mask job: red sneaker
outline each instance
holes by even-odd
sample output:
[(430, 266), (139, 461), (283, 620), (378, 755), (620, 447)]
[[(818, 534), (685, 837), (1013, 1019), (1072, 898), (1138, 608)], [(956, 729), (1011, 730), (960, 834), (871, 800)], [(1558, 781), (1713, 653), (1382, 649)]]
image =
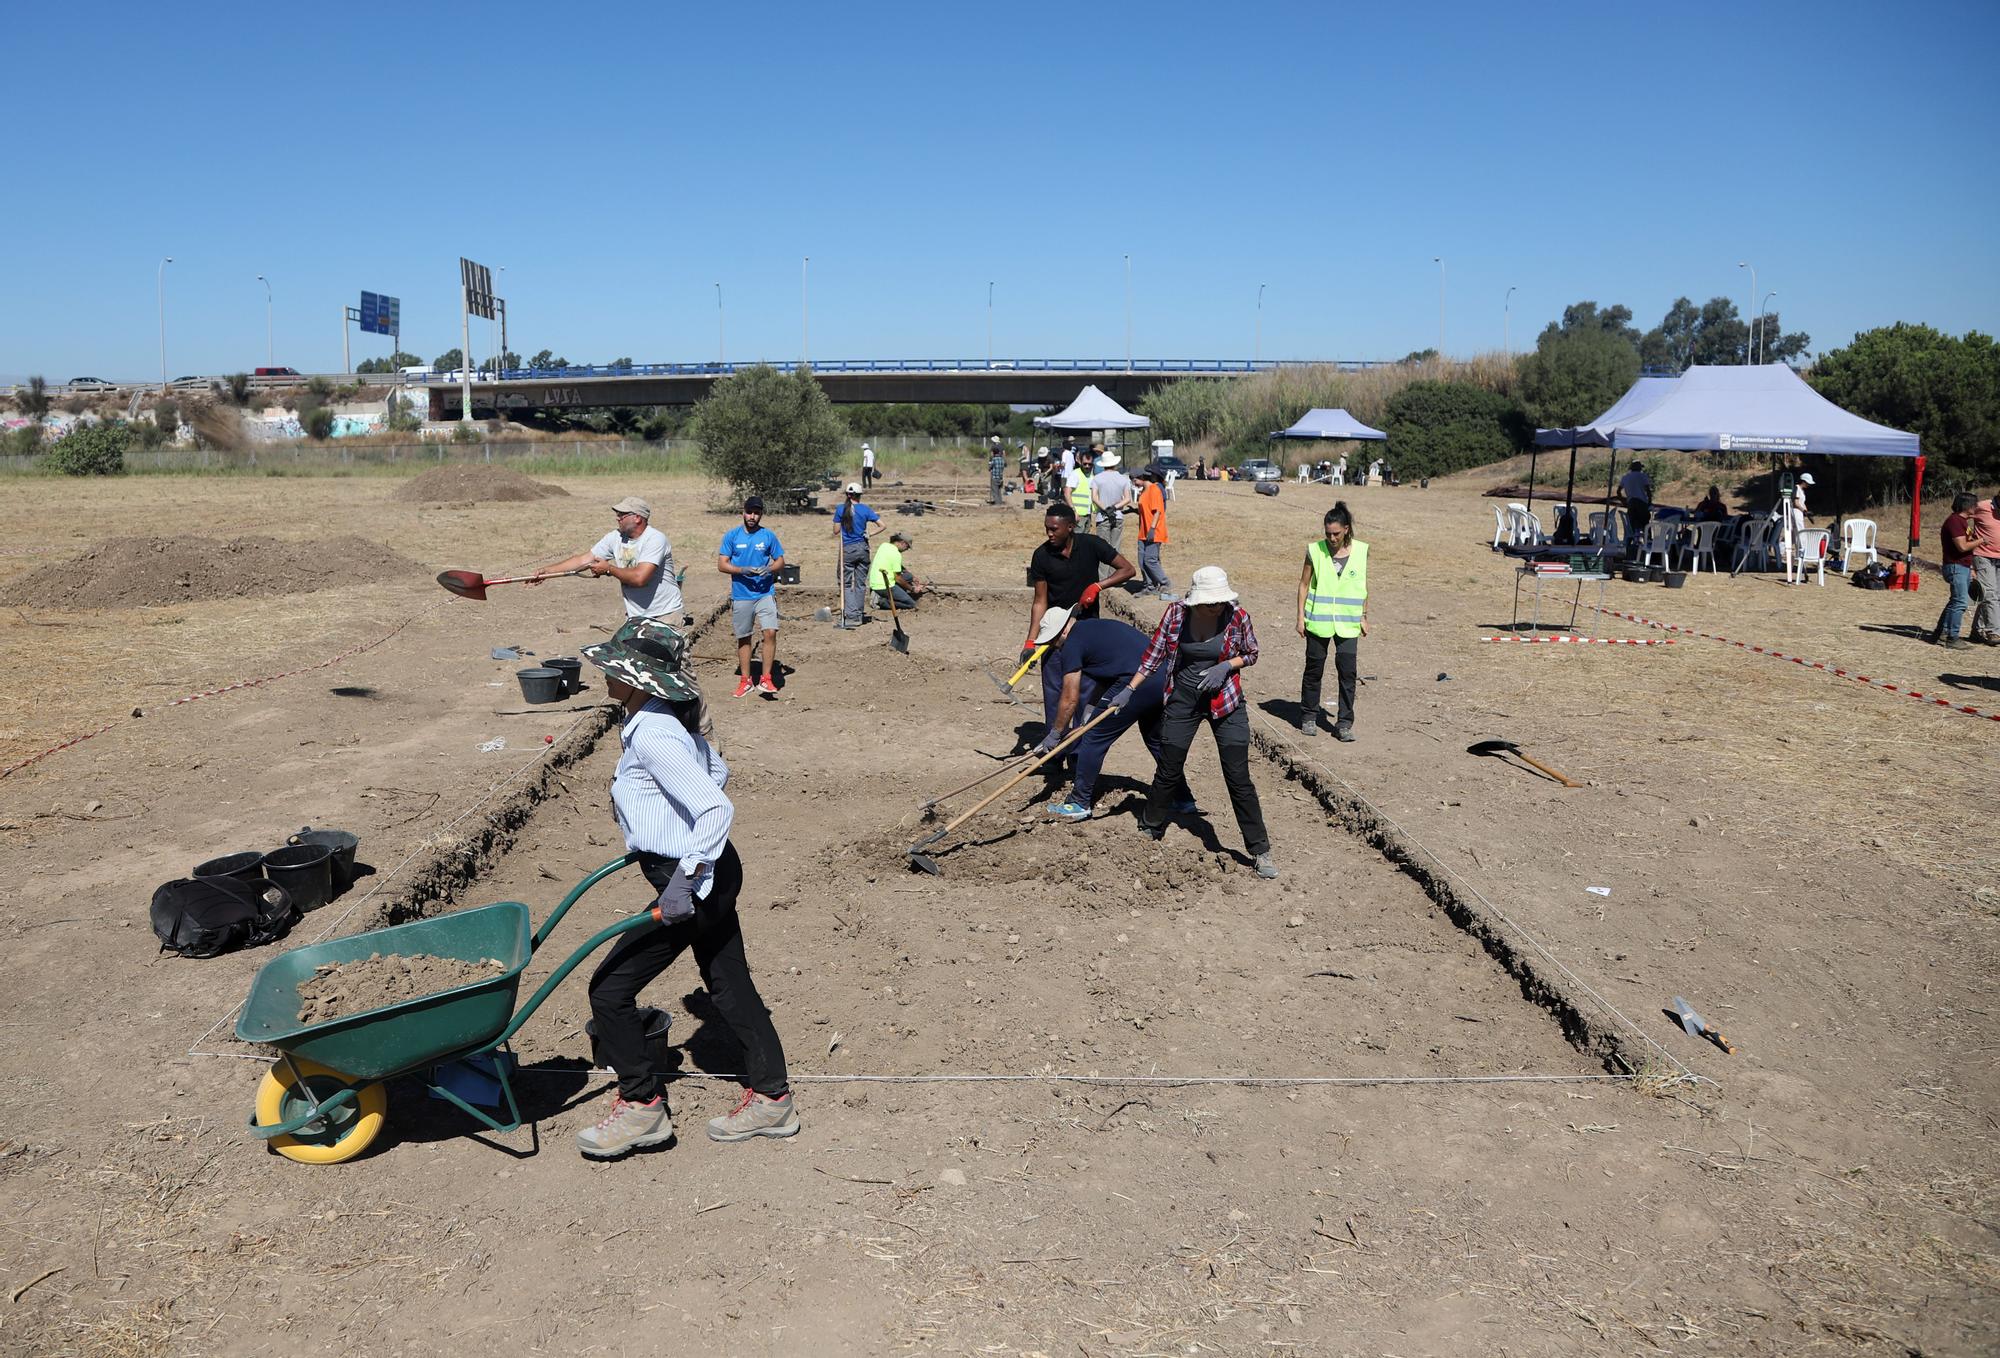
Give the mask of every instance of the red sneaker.
[(746, 677), (742, 677), (739, 681), (732, 695), (733, 697), (740, 698), (750, 692), (752, 686), (751, 681)]
[(770, 676), (763, 676), (757, 686), (760, 693), (772, 696), (778, 696), (778, 690)]

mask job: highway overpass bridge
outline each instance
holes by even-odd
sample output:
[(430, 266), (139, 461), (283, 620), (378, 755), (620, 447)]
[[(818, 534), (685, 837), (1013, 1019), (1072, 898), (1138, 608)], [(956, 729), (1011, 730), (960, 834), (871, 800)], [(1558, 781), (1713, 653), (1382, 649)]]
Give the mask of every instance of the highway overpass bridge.
[[(1032, 360), (852, 360), (815, 362), (807, 366), (834, 403), (964, 403), (1063, 406), (1091, 383), (1127, 407), (1162, 384), (1194, 377), (1240, 377), (1290, 366), (1335, 366), (1352, 370), (1378, 365), (1374, 360)], [(706, 396), (716, 380), (754, 365), (730, 363), (682, 363), (617, 367), (573, 367), (557, 370), (511, 370), (472, 382), (471, 403), (475, 418), (531, 411), (692, 404)], [(438, 375), (428, 378), (432, 420), (458, 419), (463, 385)], [(801, 365), (789, 361), (767, 365), (789, 372)]]

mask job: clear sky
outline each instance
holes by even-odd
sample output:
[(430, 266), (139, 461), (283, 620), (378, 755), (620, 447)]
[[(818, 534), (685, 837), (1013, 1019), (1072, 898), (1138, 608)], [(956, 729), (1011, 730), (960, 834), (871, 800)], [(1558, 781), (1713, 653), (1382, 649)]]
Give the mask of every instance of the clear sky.
[[(1132, 4), (637, 6), (472, 5), (182, 7), (101, 0), (87, 11), (40, 4), (10, 14), (0, 95), (11, 149), (0, 229), (0, 375), (158, 377), (156, 267), (165, 255), (168, 376), (236, 371), (265, 361), (265, 273), (274, 288), (277, 363), (315, 372), (339, 367), (339, 312), (365, 288), (401, 296), (405, 347), (427, 359), (458, 344), (457, 257), (503, 266), (512, 348), (589, 359), (701, 360), (716, 354), (719, 280), (731, 360), (801, 353), (801, 259), (810, 255), (810, 353), (816, 358), (985, 356), (990, 282), (997, 356), (1122, 357), (1126, 347), (1125, 255), (1131, 255), (1133, 349), (1139, 357), (1249, 357), (1261, 283), (1264, 357), (1396, 357), (1438, 341), (1440, 255), (1445, 259), (1447, 352), (1499, 349), (1508, 286), (1517, 349), (1570, 301), (1624, 302), (1650, 327), (1676, 296), (1728, 295), (1750, 311), (1747, 259), (1784, 318), (1822, 350), (1897, 319), (1993, 333), (2000, 305), (2000, 4), (1755, 4)], [(387, 353), (384, 340), (355, 334), (354, 358)]]

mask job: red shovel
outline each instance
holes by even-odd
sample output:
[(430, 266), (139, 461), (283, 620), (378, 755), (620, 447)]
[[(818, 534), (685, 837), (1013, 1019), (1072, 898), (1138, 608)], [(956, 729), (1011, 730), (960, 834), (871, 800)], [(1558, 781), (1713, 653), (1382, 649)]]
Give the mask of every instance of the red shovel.
[(553, 576), (540, 574), (490, 579), (473, 570), (445, 570), (436, 577), (437, 583), (453, 594), (479, 601), (484, 601), (488, 587), (498, 585), (529, 582), (591, 574), (590, 567), (585, 567)]

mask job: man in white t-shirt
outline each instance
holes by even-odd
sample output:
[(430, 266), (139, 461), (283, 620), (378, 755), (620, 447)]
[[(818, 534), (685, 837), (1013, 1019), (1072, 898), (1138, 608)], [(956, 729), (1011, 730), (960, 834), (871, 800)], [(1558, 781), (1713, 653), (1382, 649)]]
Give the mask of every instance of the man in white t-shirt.
[(650, 526), (651, 506), (638, 496), (627, 496), (612, 506), (617, 525), (589, 550), (542, 569), (542, 575), (554, 575), (588, 566), (594, 575), (614, 578), (620, 583), (627, 618), (652, 617), (673, 623), (682, 621), (685, 606), (676, 575), (670, 543), (661, 531)]
[(871, 487), (876, 477), (876, 465), (875, 454), (871, 446), (867, 443), (863, 443), (861, 453), (862, 473), (861, 482), (864, 492)]

